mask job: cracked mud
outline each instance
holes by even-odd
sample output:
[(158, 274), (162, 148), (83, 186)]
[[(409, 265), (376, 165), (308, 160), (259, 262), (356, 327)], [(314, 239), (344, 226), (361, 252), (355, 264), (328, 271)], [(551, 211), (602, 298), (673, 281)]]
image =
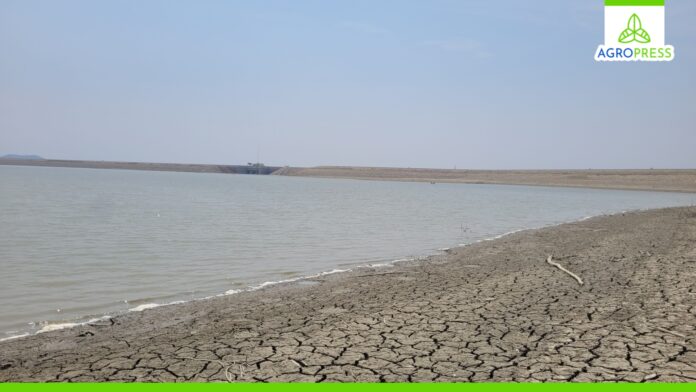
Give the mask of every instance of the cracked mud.
[[(377, 381), (696, 381), (696, 207), (622, 214), (510, 235), (504, 238), (455, 249), (422, 262), (323, 277), (312, 285), (289, 284), (226, 297), (158, 308), (72, 329), (57, 331), (0, 343), (0, 381)], [(582, 287), (570, 276), (545, 262), (548, 256), (585, 280)]]

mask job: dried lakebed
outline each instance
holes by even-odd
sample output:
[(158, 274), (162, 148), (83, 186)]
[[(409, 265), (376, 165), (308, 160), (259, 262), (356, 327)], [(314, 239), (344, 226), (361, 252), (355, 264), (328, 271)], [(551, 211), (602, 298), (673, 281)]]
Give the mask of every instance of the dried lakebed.
[[(620, 214), (513, 234), (499, 239), (454, 249), (421, 263), (407, 263), (388, 268), (359, 270), (220, 298), (158, 308), (89, 325), (0, 342), (0, 381), (513, 381), (696, 381), (696, 207), (687, 207)], [(583, 279), (582, 286), (570, 275), (546, 261), (551, 254), (552, 260)]]

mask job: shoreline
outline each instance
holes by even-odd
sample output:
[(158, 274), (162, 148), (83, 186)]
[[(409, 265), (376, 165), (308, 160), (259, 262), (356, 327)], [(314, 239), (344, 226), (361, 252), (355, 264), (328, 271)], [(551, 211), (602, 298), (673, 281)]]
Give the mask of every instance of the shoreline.
[(544, 170), (481, 170), (404, 168), (337, 166), (300, 167), (279, 166), (229, 165), (137, 162), (62, 160), (47, 159), (33, 160), (0, 158), (0, 165), (46, 167), (135, 170), (227, 174), (268, 175), (294, 177), (360, 180), (467, 184), (513, 185), (645, 191), (687, 193), (696, 193), (696, 169), (592, 169)]
[(436, 181), (429, 179), (406, 179), (384, 178), (355, 177), (300, 175), (287, 175), (291, 177), (343, 180), (364, 181), (377, 181), (419, 183), (435, 182), (435, 184), (488, 185), (532, 187), (567, 188), (618, 191), (653, 192), (682, 193), (696, 193), (696, 189), (692, 190), (688, 189), (666, 188), (664, 189), (656, 188), (621, 186), (614, 186), (610, 185), (604, 186), (597, 186), (578, 184), (531, 183), (480, 181), (450, 180), (444, 180)]
[[(75, 381), (204, 381), (208, 380), (267, 381), (564, 381), (616, 380), (633, 381), (696, 381), (696, 342), (693, 337), (695, 300), (696, 250), (688, 246), (696, 237), (696, 207), (679, 207), (623, 213), (522, 231), (449, 249), (420, 261), (407, 261), (385, 268), (362, 268), (347, 272), (276, 284), (249, 292), (128, 313), (118, 317), (91, 324), (0, 342), (0, 381), (70, 380)], [(543, 263), (547, 253), (588, 282), (579, 288), (570, 277)], [(232, 375), (217, 362), (244, 364)], [(603, 336), (585, 340), (597, 330), (606, 330)], [(585, 261), (585, 255), (600, 256), (602, 261)], [(643, 350), (654, 358), (637, 359)], [(674, 268), (659, 268), (667, 259)], [(547, 353), (548, 344), (559, 347)], [(641, 272), (647, 265), (653, 274)], [(560, 360), (556, 366), (542, 365)]]
[(650, 209), (637, 209), (635, 210), (626, 210), (609, 214), (592, 215), (573, 220), (536, 227), (516, 229), (490, 237), (476, 240), (470, 243), (462, 243), (437, 249), (430, 253), (412, 257), (403, 257), (383, 262), (368, 264), (357, 264), (349, 268), (343, 269), (336, 268), (307, 275), (275, 281), (266, 281), (256, 284), (251, 284), (241, 289), (231, 289), (221, 293), (188, 300), (176, 300), (166, 303), (145, 303), (132, 308), (108, 314), (83, 316), (76, 319), (53, 323), (47, 323), (41, 328), (35, 331), (16, 331), (21, 333), (17, 335), (13, 335), (0, 338), (0, 343), (13, 340), (39, 335), (44, 333), (86, 326), (123, 316), (133, 312), (140, 312), (152, 309), (171, 306), (200, 301), (204, 301), (241, 293), (259, 291), (273, 286), (298, 284), (328, 275), (350, 273), (365, 269), (375, 269), (390, 268), (404, 262), (415, 263), (425, 263), (432, 258), (440, 257), (453, 250), (484, 242), (496, 240), (514, 234), (527, 231), (549, 228), (566, 224), (581, 222), (596, 217), (608, 217), (619, 214), (644, 211)]
[(173, 172), (200, 173), (231, 174), (268, 175), (281, 168), (276, 166), (257, 166), (250, 163), (246, 165), (236, 165), (173, 163), (147, 162), (104, 161), (69, 160), (47, 159), (24, 159), (0, 158), (0, 166), (54, 167), (59, 168), (71, 168), (117, 170), (154, 171)]
[(579, 169), (557, 170), (484, 170), (448, 169), (435, 169), (335, 166), (320, 166), (304, 168), (289, 167), (280, 169), (270, 175), (294, 176), (299, 177), (381, 181), (444, 183), (451, 184), (478, 184), (582, 188), (621, 190), (690, 193), (696, 193), (696, 169)]

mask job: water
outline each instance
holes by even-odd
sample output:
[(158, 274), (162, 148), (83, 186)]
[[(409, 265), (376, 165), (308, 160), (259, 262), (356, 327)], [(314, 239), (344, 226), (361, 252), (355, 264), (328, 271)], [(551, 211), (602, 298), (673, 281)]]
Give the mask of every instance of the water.
[(514, 186), (383, 182), (262, 176), (0, 166), (0, 338), (51, 328), (51, 325), (79, 321), (170, 302), (211, 296), (269, 282), (290, 279), (326, 271), (432, 254), (439, 248), (469, 243), (519, 229), (540, 227), (595, 215), (637, 209), (695, 204), (696, 195), (687, 194)]

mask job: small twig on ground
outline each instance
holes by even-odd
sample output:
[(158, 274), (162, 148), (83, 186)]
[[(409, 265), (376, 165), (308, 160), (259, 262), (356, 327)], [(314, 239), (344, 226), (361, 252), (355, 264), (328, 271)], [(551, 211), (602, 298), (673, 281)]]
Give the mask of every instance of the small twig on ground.
[(554, 262), (551, 255), (549, 255), (546, 261), (549, 264), (556, 267), (562, 271), (568, 274), (574, 278), (579, 284), (579, 285), (583, 285), (584, 283), (582, 279), (579, 276), (572, 272), (566, 269), (558, 263)]
[(674, 335), (682, 338), (686, 338), (686, 336), (680, 333), (666, 329), (667, 328), (657, 327), (656, 329), (660, 330), (660, 331)]
[(302, 365), (300, 363), (293, 359), (290, 359), (290, 361), (294, 363), (297, 367), (302, 368)]

